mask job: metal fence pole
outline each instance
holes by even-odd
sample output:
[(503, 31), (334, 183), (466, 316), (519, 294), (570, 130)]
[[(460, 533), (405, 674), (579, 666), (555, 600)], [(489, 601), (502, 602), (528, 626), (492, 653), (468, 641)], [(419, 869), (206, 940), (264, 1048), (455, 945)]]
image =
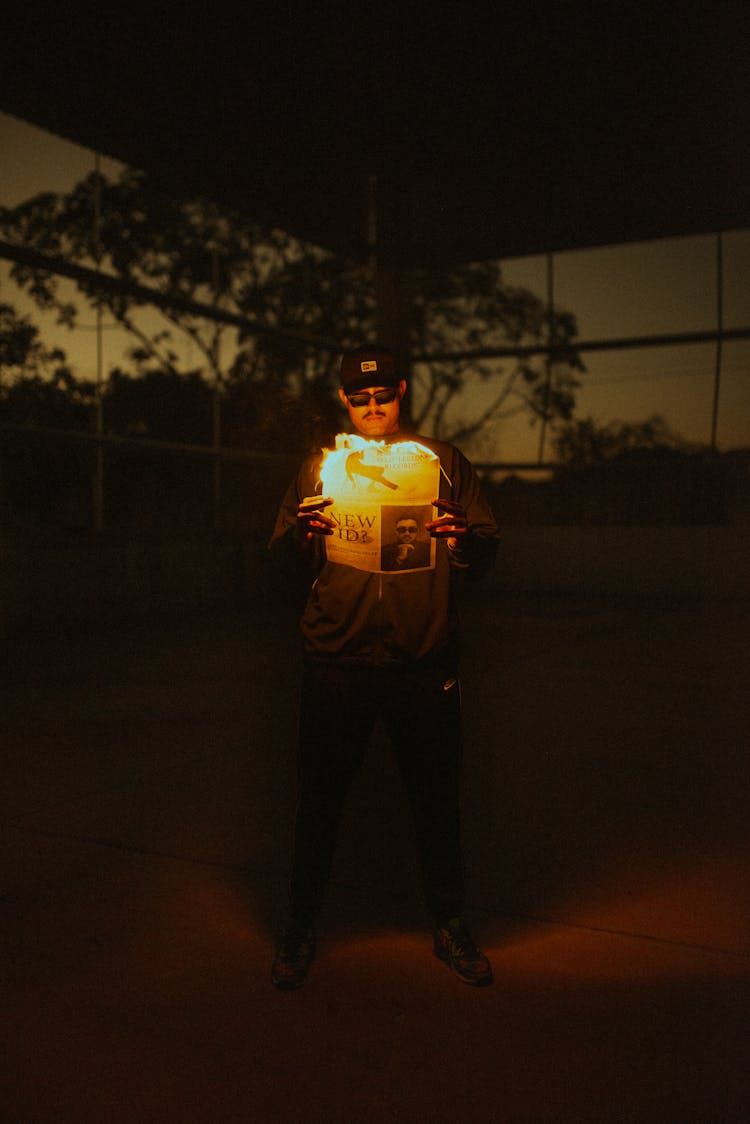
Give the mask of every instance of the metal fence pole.
[(543, 463), (544, 457), (547, 419), (552, 372), (551, 348), (554, 342), (554, 310), (553, 306), (554, 292), (553, 253), (547, 253), (547, 299), (548, 321), (548, 343), (549, 349), (546, 353), (545, 360), (546, 376), (538, 453), (537, 459), (539, 464)]
[[(100, 302), (96, 309), (96, 378), (94, 424), (97, 441), (94, 452), (94, 462), (92, 486), (93, 526), (95, 534), (100, 535), (104, 528), (104, 447), (101, 440), (104, 430), (103, 407), (103, 314)], [(101, 200), (100, 155), (95, 153), (95, 183), (93, 199), (93, 241), (96, 270), (100, 272), (102, 255), (101, 244)]]
[[(222, 435), (221, 412), (221, 375), (220, 360), (221, 356), (220, 335), (221, 329), (217, 324), (214, 342), (214, 353), (215, 373), (212, 397), (212, 445), (214, 452), (212, 467), (212, 519), (214, 532), (218, 533), (221, 528), (222, 472), (221, 455)], [(220, 301), (219, 251), (215, 246), (212, 250), (212, 275), (214, 309), (218, 308)]]
[(717, 334), (715, 346), (715, 364), (711, 435), (711, 452), (717, 452), (717, 436), (722, 360), (723, 302), (723, 246), (722, 235), (720, 231), (717, 235), (716, 248), (716, 300)]

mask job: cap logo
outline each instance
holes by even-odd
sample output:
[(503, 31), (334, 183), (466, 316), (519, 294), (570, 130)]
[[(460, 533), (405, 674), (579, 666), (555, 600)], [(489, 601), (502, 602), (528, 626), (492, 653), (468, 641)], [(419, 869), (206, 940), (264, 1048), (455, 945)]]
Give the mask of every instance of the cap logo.
[(374, 360), (370, 360), (368, 361), (362, 361), (360, 364), (360, 369), (362, 373), (373, 371), (377, 371), (377, 362)]

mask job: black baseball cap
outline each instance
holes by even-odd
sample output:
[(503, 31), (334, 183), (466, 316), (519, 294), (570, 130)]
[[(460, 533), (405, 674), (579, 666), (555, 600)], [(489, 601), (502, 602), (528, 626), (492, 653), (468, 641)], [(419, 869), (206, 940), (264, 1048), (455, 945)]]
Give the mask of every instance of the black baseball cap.
[(393, 354), (385, 347), (374, 346), (370, 347), (361, 347), (344, 353), (341, 363), (340, 375), (342, 388), (347, 395), (369, 387), (396, 387), (401, 380), (395, 370)]

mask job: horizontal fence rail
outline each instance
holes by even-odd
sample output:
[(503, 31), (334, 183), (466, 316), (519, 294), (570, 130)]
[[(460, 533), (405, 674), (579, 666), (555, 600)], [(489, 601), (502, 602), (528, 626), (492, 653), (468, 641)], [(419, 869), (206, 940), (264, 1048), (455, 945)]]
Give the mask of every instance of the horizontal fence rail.
[[(750, 327), (734, 329), (723, 329), (598, 340), (573, 341), (566, 349), (585, 352), (660, 347), (750, 339)], [(498, 358), (527, 357), (558, 352), (561, 344), (540, 344), (483, 348), (413, 355), (411, 361), (420, 363), (465, 361)]]
[[(338, 342), (293, 330), (276, 327), (217, 306), (189, 299), (174, 293), (163, 293), (145, 285), (0, 240), (0, 257), (36, 269), (41, 269), (98, 286), (110, 292), (122, 292), (159, 307), (181, 311), (242, 328), (252, 334), (273, 336), (337, 354), (341, 348)], [(580, 340), (566, 346), (573, 350), (585, 352), (671, 346), (750, 339), (750, 326), (733, 329), (719, 329), (596, 340)], [(412, 354), (411, 361), (417, 363), (466, 361), (496, 358), (522, 358), (553, 353), (559, 350), (560, 343), (546, 342)]]
[[(341, 351), (339, 342), (287, 328), (272, 326), (258, 319), (172, 293), (165, 293), (131, 280), (0, 240), (0, 257), (30, 269), (42, 270), (78, 281), (102, 291), (127, 294), (148, 305), (182, 312), (211, 321), (235, 326), (252, 335), (276, 337), (309, 348), (334, 354)], [(282, 452), (221, 445), (220, 439), (209, 445), (140, 436), (78, 430), (0, 421), (0, 432), (63, 442), (84, 443), (96, 449), (99, 492), (102, 487), (101, 462), (105, 450), (119, 448), (147, 454), (166, 454), (210, 459), (219, 475), (221, 462), (238, 462), (279, 465), (290, 457)], [(750, 327), (724, 328), (719, 317), (716, 329), (591, 340), (577, 340), (565, 345), (565, 350), (584, 353), (690, 345), (715, 344), (720, 358), (722, 343), (750, 339)], [(555, 357), (562, 347), (553, 338), (532, 343), (411, 354), (411, 363), (465, 362), (539, 356)], [(482, 473), (516, 472), (552, 472), (561, 466), (544, 458), (541, 446), (539, 458), (526, 461), (474, 461), (475, 467)], [(715, 452), (715, 423), (718, 401), (718, 369), (715, 390), (713, 437), (709, 448)], [(215, 480), (215, 504), (218, 508), (220, 480), (218, 475)], [(96, 529), (100, 529), (101, 515), (95, 519)], [(103, 505), (99, 495), (98, 508)]]
[(94, 445), (139, 449), (150, 452), (213, 457), (226, 460), (260, 461), (273, 463), (282, 462), (287, 459), (287, 455), (273, 451), (245, 449), (239, 447), (193, 444), (165, 439), (109, 434), (98, 434), (79, 430), (63, 429), (52, 427), (0, 422), (0, 431), (4, 431), (66, 441), (82, 442)]
[(333, 341), (292, 330), (279, 328), (217, 306), (193, 300), (176, 293), (164, 293), (133, 281), (59, 258), (43, 254), (31, 249), (0, 241), (0, 257), (34, 269), (44, 270), (96, 286), (105, 291), (119, 293), (124, 293), (161, 308), (175, 310), (242, 328), (250, 334), (273, 336), (321, 350), (337, 353), (341, 346)]

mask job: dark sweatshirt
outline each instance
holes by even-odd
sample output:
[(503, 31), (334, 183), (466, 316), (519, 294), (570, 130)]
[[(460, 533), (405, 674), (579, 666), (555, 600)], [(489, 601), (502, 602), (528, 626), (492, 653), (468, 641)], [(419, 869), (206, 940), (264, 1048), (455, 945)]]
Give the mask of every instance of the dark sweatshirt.
[(312, 583), (300, 624), (306, 654), (314, 658), (381, 664), (427, 661), (456, 664), (459, 625), (454, 590), (457, 576), (479, 577), (492, 566), (497, 549), (498, 529), (492, 511), (482, 493), (477, 473), (461, 452), (452, 445), (417, 435), (393, 434), (392, 441), (417, 440), (440, 457), (440, 497), (460, 503), (466, 513), (469, 531), (456, 550), (450, 550), (445, 540), (437, 540), (435, 567), (403, 573), (369, 572), (326, 560), (325, 535), (305, 543), (297, 529), (297, 511), (301, 500), (317, 492), (322, 452), (305, 460), (283, 499), (269, 547), (278, 565), (304, 561)]

